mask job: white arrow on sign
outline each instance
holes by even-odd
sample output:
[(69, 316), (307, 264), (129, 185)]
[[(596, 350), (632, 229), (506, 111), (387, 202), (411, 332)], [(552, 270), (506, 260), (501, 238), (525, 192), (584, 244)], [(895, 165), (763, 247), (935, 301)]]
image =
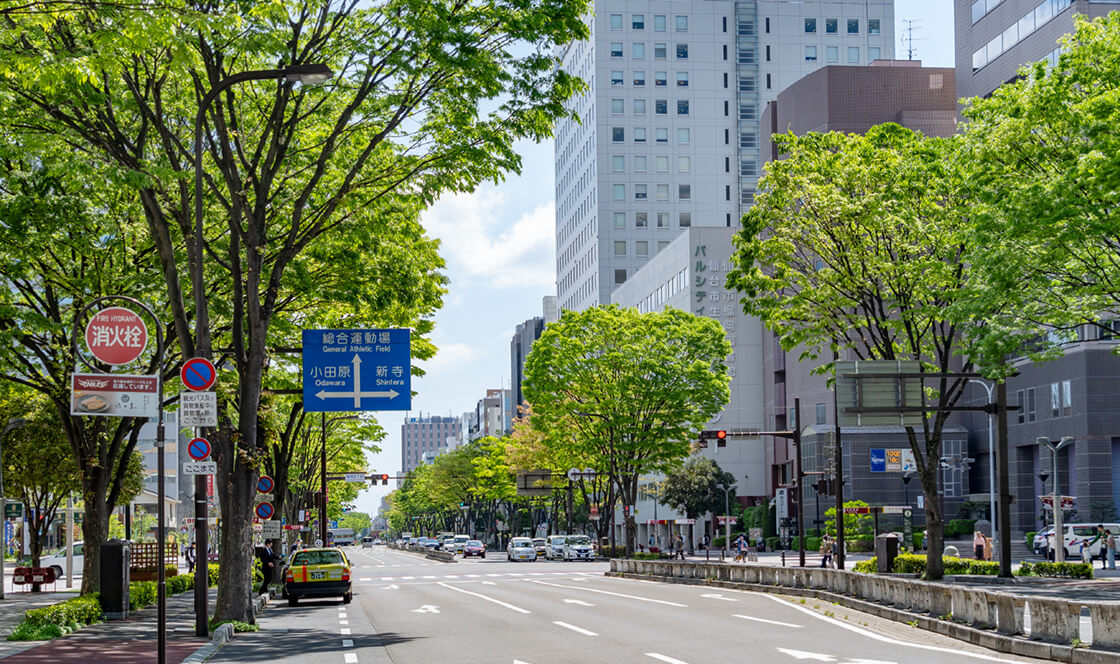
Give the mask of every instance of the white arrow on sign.
[(347, 392), (335, 392), (323, 390), (316, 393), (316, 397), (321, 399), (336, 398), (353, 398), (354, 404), (354, 408), (360, 408), (362, 398), (394, 398), (400, 394), (392, 389), (385, 391), (360, 391), (360, 368), (362, 361), (359, 355), (356, 353), (352, 361), (353, 367), (353, 374), (354, 390)]
[(707, 594), (703, 594), (700, 596), (707, 598), (715, 599), (725, 601), (736, 602), (740, 600), (725, 597), (720, 594), (709, 593)]
[(574, 604), (582, 606), (591, 607), (596, 606), (588, 602), (582, 600), (572, 599), (564, 599), (563, 602), (570, 604)]
[(830, 655), (782, 648), (777, 648), (778, 651), (784, 654), (789, 655), (799, 660), (804, 660), (806, 659), (825, 662), (835, 662), (836, 658)]
[(412, 612), (423, 613), (433, 613), (438, 614), (440, 612), (437, 606), (429, 605), (422, 605), (421, 607), (412, 611)]

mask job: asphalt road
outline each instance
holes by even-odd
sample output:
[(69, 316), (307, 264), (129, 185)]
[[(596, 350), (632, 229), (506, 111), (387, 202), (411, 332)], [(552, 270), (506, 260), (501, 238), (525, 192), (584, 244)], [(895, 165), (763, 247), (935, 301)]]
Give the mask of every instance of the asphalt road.
[(425, 664), (433, 662), (524, 664), (628, 664), (632, 663), (697, 664), (744, 662), (866, 664), (939, 664), (1038, 661), (989, 651), (913, 628), (813, 600), (786, 599), (771, 595), (603, 577), (607, 564), (552, 561), (513, 564), (492, 553), (490, 559), (438, 563), (410, 554), (380, 548), (350, 550), (357, 580), (352, 604), (345, 605), (339, 600), (301, 601), (297, 608), (274, 602), (260, 618), (262, 632), (238, 635), (209, 661), (321, 664)]

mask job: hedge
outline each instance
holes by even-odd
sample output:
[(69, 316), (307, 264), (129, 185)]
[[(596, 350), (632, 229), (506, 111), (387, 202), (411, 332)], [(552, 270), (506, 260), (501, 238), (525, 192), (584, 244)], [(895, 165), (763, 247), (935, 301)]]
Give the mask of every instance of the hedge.
[(945, 536), (964, 535), (972, 535), (975, 531), (974, 527), (977, 520), (974, 519), (952, 519), (945, 525), (944, 532)]
[(1067, 562), (1060, 563), (1052, 562), (1038, 562), (1034, 563), (1022, 562), (1018, 574), (1022, 576), (1033, 576), (1062, 578), (1089, 579), (1093, 578), (1093, 569), (1092, 564)]
[[(982, 561), (952, 557), (943, 557), (944, 573), (948, 575), (998, 575), (999, 569), (998, 561)], [(903, 554), (896, 557), (893, 565), (892, 572), (924, 575), (926, 570), (926, 559), (925, 555), (909, 554)], [(877, 558), (871, 558), (870, 560), (862, 561), (855, 564), (853, 571), (864, 573), (877, 573)]]
[(1026, 546), (1028, 550), (1034, 550), (1034, 539), (1037, 534), (1037, 531), (1027, 531), (1025, 534)]

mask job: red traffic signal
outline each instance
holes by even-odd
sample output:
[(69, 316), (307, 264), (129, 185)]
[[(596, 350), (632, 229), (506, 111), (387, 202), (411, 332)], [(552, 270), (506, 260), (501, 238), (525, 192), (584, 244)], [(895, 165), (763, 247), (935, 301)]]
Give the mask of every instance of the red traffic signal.
[(383, 474), (381, 475), (382, 485), (386, 485), (388, 484), (389, 476), (388, 474)]
[(699, 435), (699, 440), (725, 440), (727, 436), (726, 430), (702, 430)]

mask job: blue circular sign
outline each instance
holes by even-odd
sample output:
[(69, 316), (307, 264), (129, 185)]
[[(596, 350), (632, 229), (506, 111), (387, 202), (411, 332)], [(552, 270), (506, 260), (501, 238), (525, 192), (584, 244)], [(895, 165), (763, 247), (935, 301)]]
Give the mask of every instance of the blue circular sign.
[(259, 479), (257, 485), (257, 491), (261, 493), (271, 493), (275, 486), (274, 480), (270, 476), (262, 475)]
[(272, 504), (267, 502), (262, 502), (257, 505), (255, 512), (260, 519), (267, 520), (271, 518), (274, 513), (274, 508)]
[(203, 438), (195, 438), (188, 442), (187, 452), (189, 456), (196, 461), (201, 461), (206, 459), (211, 453), (211, 446), (207, 440)]
[(201, 391), (209, 389), (214, 383), (216, 379), (216, 371), (214, 365), (208, 360), (204, 358), (192, 358), (184, 363), (180, 373), (181, 380), (186, 388), (195, 391)]

